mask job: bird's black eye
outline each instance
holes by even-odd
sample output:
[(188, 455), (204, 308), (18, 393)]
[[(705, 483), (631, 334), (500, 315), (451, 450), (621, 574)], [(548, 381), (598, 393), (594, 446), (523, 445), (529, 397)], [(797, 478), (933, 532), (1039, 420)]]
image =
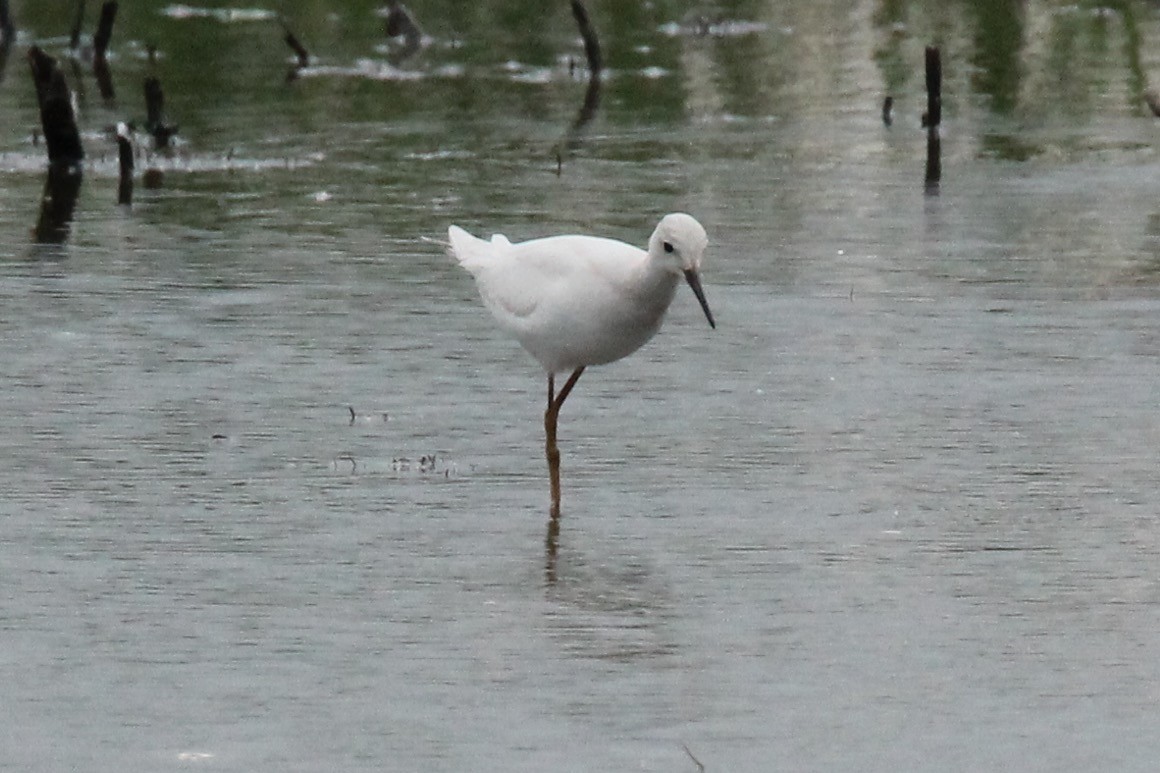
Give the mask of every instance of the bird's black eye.
[(663, 248), (666, 253), (671, 253), (674, 251), (674, 247), (672, 243), (666, 241), (663, 244)]

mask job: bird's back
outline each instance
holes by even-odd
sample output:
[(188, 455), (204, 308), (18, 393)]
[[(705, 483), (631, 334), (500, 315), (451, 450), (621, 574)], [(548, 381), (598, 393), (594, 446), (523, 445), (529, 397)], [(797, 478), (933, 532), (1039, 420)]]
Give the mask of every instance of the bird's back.
[(656, 331), (672, 297), (676, 279), (673, 274), (648, 272), (648, 253), (627, 243), (601, 237), (565, 235), (512, 243), (502, 236), (494, 236), (491, 241), (481, 240), (454, 226), (449, 229), (452, 253), (475, 278), (483, 301), (502, 327), (509, 331), (549, 372), (562, 372), (584, 365), (602, 364), (626, 356), (648, 340)]

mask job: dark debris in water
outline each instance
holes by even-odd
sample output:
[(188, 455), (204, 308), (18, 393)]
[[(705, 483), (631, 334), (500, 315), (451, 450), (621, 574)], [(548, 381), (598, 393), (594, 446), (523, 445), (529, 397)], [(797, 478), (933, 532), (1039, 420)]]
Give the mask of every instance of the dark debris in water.
[(768, 27), (765, 23), (743, 20), (731, 20), (719, 15), (711, 15), (703, 13), (694, 13), (689, 15), (681, 22), (671, 22), (661, 25), (660, 32), (671, 37), (679, 36), (724, 38), (737, 37), (760, 33), (766, 31)]
[(392, 470), (399, 472), (405, 472), (414, 471), (425, 474), (435, 473), (441, 470), (445, 475), (449, 473), (449, 469), (445, 465), (441, 468), (438, 463), (437, 455), (434, 453), (421, 455), (418, 459), (413, 461), (406, 457), (399, 457), (392, 459)]
[(365, 416), (360, 416), (356, 411), (353, 406), (348, 406), (347, 409), (349, 413), (349, 425), (353, 426), (358, 421), (371, 422), (369, 421), (380, 422), (385, 422), (389, 421), (389, 413), (385, 411), (369, 414)]
[(458, 466), (453, 462), (441, 457), (435, 452), (422, 454), (416, 458), (408, 456), (396, 456), (385, 462), (379, 458), (361, 459), (351, 452), (344, 452), (336, 455), (332, 461), (332, 469), (350, 474), (385, 472), (424, 478), (447, 479), (458, 473)]

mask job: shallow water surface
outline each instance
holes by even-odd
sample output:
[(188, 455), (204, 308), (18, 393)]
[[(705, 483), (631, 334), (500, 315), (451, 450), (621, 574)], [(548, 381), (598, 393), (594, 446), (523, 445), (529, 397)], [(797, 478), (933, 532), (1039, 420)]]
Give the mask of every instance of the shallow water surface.
[[(0, 758), (14, 770), (697, 770), (972, 770), (1151, 769), (1160, 750), (1151, 719), (1160, 693), (1160, 592), (1155, 521), (1160, 463), (1160, 219), (1156, 123), (1145, 104), (1160, 19), (1148, 3), (1105, 8), (1033, 2), (1008, 15), (987, 4), (803, 3), (589, 3), (608, 63), (594, 107), (568, 7), (515, 2), (502, 9), (413, 2), (426, 36), (421, 52), (402, 57), (369, 3), (321, 4), (290, 18), (316, 59), (295, 76), (275, 18), (265, 7), (123, 7), (110, 61), (118, 96), (102, 100), (83, 61), (65, 72), (78, 87), (87, 160), (73, 214), (38, 244), (45, 166), (23, 47), (37, 41), (62, 58), (71, 11), (14, 3), (20, 36), (0, 81), (0, 441), (0, 567)], [(542, 441), (543, 379), (532, 360), (494, 329), (470, 282), (437, 245), (450, 223), (515, 239), (580, 230), (643, 243), (662, 213), (689, 210), (711, 234), (704, 279), (716, 331), (682, 287), (662, 334), (630, 359), (586, 373), (561, 416), (565, 516), (550, 548)], [(139, 145), (138, 168), (161, 173), (118, 208), (110, 122), (139, 115), (139, 82), (159, 74), (181, 142), (170, 155)], [(923, 46), (943, 47), (942, 181), (924, 185)], [(895, 96), (893, 126), (880, 119), (885, 94)]]

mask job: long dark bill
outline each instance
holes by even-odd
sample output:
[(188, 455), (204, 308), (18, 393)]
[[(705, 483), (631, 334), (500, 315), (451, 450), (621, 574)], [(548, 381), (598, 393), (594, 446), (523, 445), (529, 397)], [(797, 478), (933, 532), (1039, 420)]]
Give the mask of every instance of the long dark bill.
[(692, 289), (697, 298), (711, 327), (715, 329), (715, 321), (704, 294), (698, 272), (693, 269), (685, 269), (684, 275), (689, 285)]

